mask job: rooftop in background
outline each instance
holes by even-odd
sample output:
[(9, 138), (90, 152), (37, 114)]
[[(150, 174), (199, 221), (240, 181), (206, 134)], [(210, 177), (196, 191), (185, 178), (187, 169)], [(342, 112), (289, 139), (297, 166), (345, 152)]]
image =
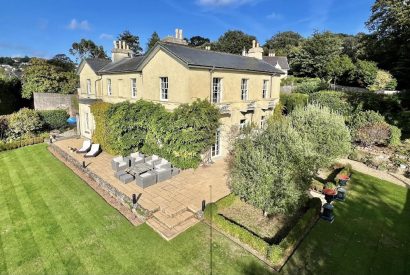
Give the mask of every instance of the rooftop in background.
[(268, 63), (272, 65), (272, 66), (276, 66), (277, 64), (282, 68), (280, 69), (289, 70), (290, 68), (288, 62), (287, 57), (281, 56), (263, 56), (263, 60)]

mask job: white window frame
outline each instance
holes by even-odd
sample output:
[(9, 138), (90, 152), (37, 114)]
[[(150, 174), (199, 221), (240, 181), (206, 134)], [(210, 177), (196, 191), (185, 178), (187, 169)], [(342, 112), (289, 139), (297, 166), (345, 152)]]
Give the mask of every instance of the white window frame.
[(87, 85), (86, 89), (87, 95), (91, 95), (91, 91), (92, 93), (91, 88), (92, 90), (91, 83), (91, 79), (87, 79), (86, 82), (86, 87)]
[(132, 98), (136, 98), (137, 96), (137, 80), (136, 78), (132, 78), (130, 79), (131, 91), (131, 96)]
[(169, 78), (167, 77), (160, 77), (160, 100), (163, 101), (168, 101), (169, 97)]
[(245, 101), (248, 100), (249, 93), (248, 88), (248, 84), (249, 80), (247, 79), (241, 79), (241, 100)]
[(215, 137), (215, 143), (212, 145), (211, 150), (211, 157), (217, 157), (221, 155), (221, 133), (220, 129), (217, 129)]
[(214, 103), (220, 103), (222, 98), (222, 89), (223, 87), (222, 78), (214, 77), (212, 83), (212, 97), (211, 102)]
[(239, 128), (242, 129), (244, 129), (245, 128), (247, 124), (247, 120), (245, 119), (241, 119), (239, 124)]
[(263, 100), (264, 99), (268, 98), (268, 92), (269, 80), (263, 80), (262, 96)]
[(112, 96), (112, 83), (111, 79), (107, 79), (107, 94), (108, 96)]

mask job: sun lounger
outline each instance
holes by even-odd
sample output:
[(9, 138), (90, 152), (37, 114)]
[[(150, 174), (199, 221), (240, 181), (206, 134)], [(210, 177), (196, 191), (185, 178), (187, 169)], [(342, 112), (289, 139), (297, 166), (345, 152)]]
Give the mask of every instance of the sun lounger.
[(76, 150), (77, 153), (86, 153), (90, 150), (92, 145), (90, 140), (84, 140), (83, 144), (81, 148)]
[(87, 158), (90, 157), (94, 157), (99, 156), (97, 155), (101, 152), (100, 145), (98, 144), (92, 144), (91, 147), (90, 151), (83, 156)]

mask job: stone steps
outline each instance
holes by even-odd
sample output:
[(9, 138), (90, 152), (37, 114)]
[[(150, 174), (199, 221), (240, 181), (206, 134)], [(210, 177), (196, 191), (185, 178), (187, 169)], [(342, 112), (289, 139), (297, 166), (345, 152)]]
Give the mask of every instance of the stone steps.
[(184, 211), (176, 215), (170, 216), (166, 214), (162, 211), (158, 211), (153, 214), (153, 218), (159, 221), (161, 224), (169, 229), (172, 229), (181, 224), (185, 221), (195, 216), (194, 215), (191, 211), (184, 210)]
[(153, 217), (148, 220), (147, 219), (147, 224), (155, 231), (167, 240), (171, 240), (172, 239), (190, 227), (198, 223), (199, 221), (198, 219), (193, 216), (192, 216), (187, 219), (179, 223), (172, 228), (170, 228), (160, 221), (157, 218)]

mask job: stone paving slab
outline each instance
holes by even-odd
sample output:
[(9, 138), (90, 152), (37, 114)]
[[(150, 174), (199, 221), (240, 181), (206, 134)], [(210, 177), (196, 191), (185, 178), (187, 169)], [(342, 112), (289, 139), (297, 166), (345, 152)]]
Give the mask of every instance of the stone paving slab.
[[(201, 210), (203, 199), (206, 203), (210, 203), (210, 186), (212, 186), (212, 203), (228, 195), (230, 191), (227, 185), (227, 165), (222, 159), (209, 166), (192, 169), (183, 170), (180, 174), (175, 176), (170, 179), (151, 186), (144, 189), (138, 186), (133, 182), (125, 184), (115, 178), (114, 172), (111, 168), (111, 160), (115, 157), (103, 151), (97, 158), (84, 158), (82, 154), (77, 154), (70, 151), (68, 147), (81, 148), (84, 139), (80, 139), (72, 138), (53, 143), (80, 163), (85, 162), (87, 169), (94, 173), (119, 191), (131, 198), (132, 194), (141, 195), (138, 202), (141, 207), (153, 214), (159, 212), (156, 216), (148, 219), (147, 223), (165, 238), (170, 239), (176, 236), (180, 233), (198, 222), (194, 215)], [(167, 224), (173, 228), (167, 228)]]

